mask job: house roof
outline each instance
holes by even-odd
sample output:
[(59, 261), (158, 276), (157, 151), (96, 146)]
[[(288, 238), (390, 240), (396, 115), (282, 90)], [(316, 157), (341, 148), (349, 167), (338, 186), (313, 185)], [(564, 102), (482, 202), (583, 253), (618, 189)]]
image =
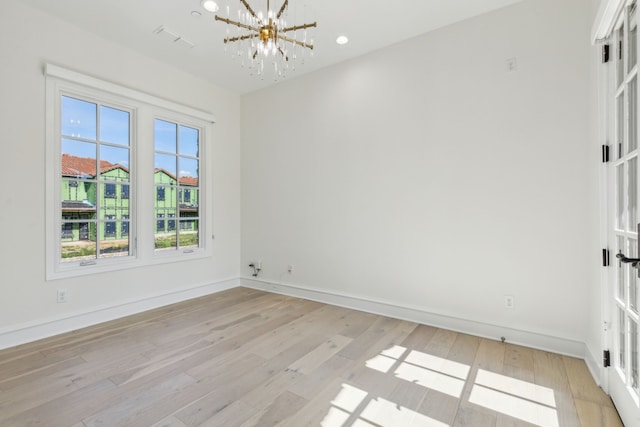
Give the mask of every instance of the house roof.
[[(61, 172), (63, 176), (84, 177), (96, 177), (96, 158), (80, 157), (62, 153), (62, 168)], [(121, 169), (129, 174), (129, 169), (119, 164), (113, 164), (105, 160), (100, 160), (100, 174), (108, 172), (115, 169)], [(179, 184), (189, 186), (198, 186), (199, 181), (198, 177), (184, 176), (179, 178)], [(156, 168), (155, 173), (161, 172), (176, 180), (175, 175), (161, 168)]]
[[(197, 177), (185, 176), (179, 178), (179, 182), (181, 185), (196, 186), (197, 186), (199, 182), (199, 178)], [(161, 172), (165, 174), (175, 180), (176, 179), (175, 175), (162, 168), (155, 168), (154, 172), (157, 173)]]
[(182, 185), (184, 185), (197, 186), (199, 181), (197, 177), (185, 176), (182, 177), (181, 176), (179, 180)]
[[(96, 177), (96, 158), (80, 157), (74, 156), (64, 153), (62, 155), (62, 168), (61, 172), (63, 176), (73, 176), (78, 177), (87, 176)], [(100, 160), (100, 174), (105, 173), (115, 169), (121, 169), (128, 173), (129, 169), (119, 164), (113, 164), (105, 160)]]

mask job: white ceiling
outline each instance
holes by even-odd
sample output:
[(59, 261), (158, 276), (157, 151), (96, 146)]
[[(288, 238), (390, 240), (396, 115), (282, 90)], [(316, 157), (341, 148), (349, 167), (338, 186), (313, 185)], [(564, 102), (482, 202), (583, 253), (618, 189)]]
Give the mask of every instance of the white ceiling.
[[(203, 10), (198, 0), (20, 0), (77, 26), (117, 43), (206, 79), (217, 85), (239, 93), (246, 93), (274, 84), (273, 79), (263, 80), (259, 77), (253, 76), (226, 52), (222, 41), (226, 32), (226, 24), (214, 20), (213, 14)], [(316, 21), (314, 56), (290, 73), (288, 79), (343, 61), (462, 20), (521, 1), (517, 0), (338, 0), (290, 0), (289, 25)], [(161, 26), (196, 44), (192, 49), (185, 49), (155, 34), (154, 30)], [(247, 0), (256, 11), (266, 9), (267, 0)], [(346, 34), (350, 40), (349, 44), (340, 46), (335, 43), (336, 36)], [(302, 4), (306, 5), (306, 17), (293, 19), (294, 9), (298, 9), (297, 16), (303, 15)], [(284, 0), (271, 0), (278, 8)], [(191, 11), (199, 11), (203, 15), (195, 18)], [(219, 0), (220, 6), (225, 6), (228, 0)], [(234, 7), (240, 4), (239, 0), (231, 0)]]

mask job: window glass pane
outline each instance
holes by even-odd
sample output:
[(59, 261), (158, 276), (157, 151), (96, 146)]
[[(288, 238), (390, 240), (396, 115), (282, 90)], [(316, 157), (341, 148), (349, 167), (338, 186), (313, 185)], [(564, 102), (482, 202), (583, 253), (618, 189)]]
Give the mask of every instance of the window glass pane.
[[(628, 284), (629, 282), (629, 304), (630, 308), (637, 312), (638, 310), (637, 300), (638, 298), (637, 291), (638, 293), (638, 270), (630, 265), (628, 263), (629, 269), (628, 273), (629, 275)], [(630, 258), (638, 258), (638, 243), (637, 239), (629, 239), (629, 246), (628, 251)]]
[(624, 98), (624, 94), (621, 94), (616, 101), (616, 127), (617, 155), (618, 159), (622, 157), (623, 153), (623, 140), (625, 133), (625, 117)]
[[(173, 250), (177, 249), (177, 237), (176, 232), (169, 229), (167, 229), (168, 222), (164, 213), (158, 213), (156, 222), (155, 245), (156, 250)], [(169, 214), (172, 215), (176, 214)]]
[(61, 231), (61, 239), (64, 241), (69, 241), (74, 240), (74, 223), (67, 223), (63, 222), (62, 224)]
[(637, 107), (637, 78), (634, 77), (632, 81), (629, 84), (628, 90), (629, 104), (629, 130), (628, 151), (630, 152), (638, 148), (637, 141), (638, 135), (637, 116), (638, 112)]
[(156, 189), (156, 200), (159, 201), (165, 201), (166, 197), (166, 188), (163, 186), (158, 186)]
[(117, 197), (116, 188), (116, 184), (111, 183), (108, 183), (104, 184), (104, 197), (106, 198), (110, 198), (114, 199)]
[(176, 156), (155, 153), (155, 170), (161, 170), (165, 172), (170, 175), (170, 176), (174, 181), (176, 178), (177, 166), (176, 164), (177, 160)]
[[(624, 302), (626, 285), (625, 274), (626, 265), (619, 261), (617, 263), (617, 297)], [(625, 253), (626, 251), (625, 239), (621, 236), (617, 236), (617, 253)]]
[(179, 154), (186, 156), (198, 157), (199, 153), (199, 131), (196, 129), (180, 125), (179, 128)]
[(163, 151), (171, 153), (177, 153), (177, 125), (169, 122), (158, 119), (155, 119), (154, 126), (154, 135), (155, 151)]
[(180, 222), (179, 239), (180, 247), (184, 248), (189, 247), (199, 247), (199, 221), (196, 219), (191, 220), (187, 220), (181, 219)]
[(97, 106), (96, 104), (64, 96), (62, 96), (61, 123), (61, 127), (62, 135), (72, 137), (92, 140), (96, 140), (97, 133), (96, 129), (97, 123)]
[(639, 371), (638, 348), (638, 327), (637, 323), (633, 320), (629, 318), (630, 330), (630, 336), (631, 364), (631, 385), (633, 389), (638, 390), (639, 388)]
[(635, 21), (636, 19), (636, 5), (630, 8), (629, 19), (630, 25), (630, 29), (628, 37), (629, 42), (628, 61), (628, 70), (631, 71), (633, 67), (637, 64), (637, 25)]
[(158, 214), (157, 216), (156, 227), (156, 231), (159, 232), (163, 232), (166, 230), (165, 223), (166, 225), (164, 214)]
[(616, 68), (617, 70), (617, 83), (618, 85), (622, 84), (625, 75), (624, 62), (624, 42), (623, 44), (625, 28), (623, 24), (617, 32), (617, 43), (618, 43), (616, 55), (617, 54)]
[(185, 185), (196, 186), (198, 185), (199, 165), (199, 161), (194, 159), (179, 157), (179, 181), (181, 185)]
[(90, 240), (91, 230), (96, 231), (92, 226), (96, 223), (78, 222), (72, 223), (63, 223), (63, 228), (71, 229), (72, 237), (62, 239), (61, 244), (61, 262), (72, 262), (96, 259), (96, 245), (95, 240)]
[(616, 204), (616, 228), (620, 230), (624, 230), (624, 208), (625, 210), (624, 201), (625, 203), (624, 196), (625, 192), (624, 181), (625, 176), (624, 171), (624, 164), (616, 166), (616, 188), (617, 192), (616, 197), (617, 197)]
[(121, 187), (121, 198), (124, 199), (129, 199), (129, 194), (130, 186), (126, 184), (122, 184)]
[(625, 313), (622, 309), (618, 309), (619, 332), (618, 337), (619, 343), (618, 361), (620, 369), (626, 372), (626, 317)]
[(61, 188), (62, 213), (71, 212), (82, 212), (95, 214), (96, 200), (96, 193), (97, 183), (90, 181), (64, 179), (63, 178)]
[(117, 231), (122, 229), (118, 225), (118, 221), (105, 221), (100, 223), (100, 232), (101, 238), (99, 246), (100, 246), (100, 258), (110, 258), (129, 255), (129, 238), (118, 234)]
[(61, 175), (64, 177), (66, 176), (87, 179), (95, 179), (97, 172), (97, 148), (96, 144), (77, 141), (66, 139), (62, 139)]
[[(104, 223), (104, 239), (111, 239), (116, 237), (116, 222), (114, 221), (108, 221)], [(111, 219), (115, 219), (115, 215), (107, 215), (105, 216), (107, 220)]]
[(101, 161), (101, 178), (118, 181), (129, 181), (129, 149), (109, 146), (101, 145), (100, 151)]
[(628, 231), (635, 232), (637, 231), (638, 218), (637, 195), (637, 182), (638, 174), (637, 157), (628, 161), (628, 179), (627, 183), (628, 187), (627, 191), (628, 195), (628, 222), (627, 227)]
[(129, 112), (103, 106), (100, 106), (100, 140), (103, 142), (107, 142), (122, 145), (129, 146), (130, 142), (130, 123)]

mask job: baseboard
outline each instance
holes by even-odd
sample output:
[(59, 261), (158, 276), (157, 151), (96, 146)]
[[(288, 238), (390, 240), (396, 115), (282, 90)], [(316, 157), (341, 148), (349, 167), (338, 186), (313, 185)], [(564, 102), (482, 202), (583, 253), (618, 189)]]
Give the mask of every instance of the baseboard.
[(565, 338), (535, 332), (516, 329), (505, 326), (490, 324), (439, 313), (430, 312), (420, 308), (404, 306), (352, 295), (341, 294), (294, 285), (249, 278), (240, 278), (241, 285), (246, 287), (320, 302), (343, 307), (410, 321), (482, 337), (498, 340), (505, 336), (507, 342), (579, 358), (587, 360), (587, 352), (585, 343)]
[(222, 291), (237, 287), (240, 283), (239, 279), (233, 278), (191, 288), (147, 297), (142, 299), (130, 301), (112, 306), (99, 308), (54, 319), (47, 319), (11, 327), (0, 331), (0, 349), (7, 348), (68, 332), (134, 314)]
[(602, 387), (606, 383), (606, 379), (602, 375), (606, 375), (606, 371), (601, 367), (603, 366), (602, 359), (600, 359), (595, 355), (593, 353), (588, 345), (585, 345), (585, 351), (584, 360), (594, 380), (598, 386)]

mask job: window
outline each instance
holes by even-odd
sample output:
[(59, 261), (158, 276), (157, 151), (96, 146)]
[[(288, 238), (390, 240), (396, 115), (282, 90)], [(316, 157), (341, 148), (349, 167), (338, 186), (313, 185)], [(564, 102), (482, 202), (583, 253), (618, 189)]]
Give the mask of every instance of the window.
[(156, 228), (158, 232), (162, 231), (163, 233), (165, 230), (165, 225), (164, 214), (157, 214), (157, 217)]
[[(211, 227), (211, 216), (205, 213), (204, 187), (204, 146), (211, 133), (212, 118), (209, 114), (59, 67), (47, 64), (45, 69), (47, 96), (47, 178), (46, 182), (47, 202), (47, 279), (60, 278), (137, 266), (212, 255), (203, 238), (205, 227)], [(155, 243), (153, 251), (139, 254), (136, 243), (141, 240)], [(156, 227), (137, 226), (136, 219), (156, 217)], [(140, 174), (156, 177), (153, 181), (133, 179)], [(156, 191), (153, 203), (141, 196)], [(151, 247), (147, 243), (140, 248)]]
[(73, 233), (74, 225), (75, 224), (66, 222), (62, 224), (62, 239), (72, 239), (73, 237)]
[[(169, 217), (180, 217), (180, 228), (176, 231), (175, 220), (169, 230), (175, 233), (167, 233), (157, 234), (155, 238), (155, 246), (158, 251), (176, 250), (200, 246), (200, 209), (197, 196), (200, 192), (200, 130), (182, 123), (156, 118), (154, 124), (154, 136), (155, 158), (154, 179), (157, 185), (158, 198), (157, 203), (156, 210), (162, 209), (166, 212), (170, 212)], [(165, 198), (165, 189), (169, 190), (171, 197)], [(166, 230), (157, 226), (157, 232)], [(161, 188), (163, 198), (159, 198)]]
[(129, 215), (123, 215), (123, 220), (121, 223), (121, 235), (124, 236), (128, 236), (129, 232)]
[(116, 184), (110, 183), (106, 183), (104, 187), (105, 189), (105, 193), (104, 197), (107, 198), (116, 198)]
[[(109, 222), (105, 222), (105, 233), (104, 231), (105, 237), (116, 237), (116, 222), (112, 221), (107, 221)], [(106, 215), (106, 219), (109, 220), (113, 220), (117, 217), (114, 215)]]

